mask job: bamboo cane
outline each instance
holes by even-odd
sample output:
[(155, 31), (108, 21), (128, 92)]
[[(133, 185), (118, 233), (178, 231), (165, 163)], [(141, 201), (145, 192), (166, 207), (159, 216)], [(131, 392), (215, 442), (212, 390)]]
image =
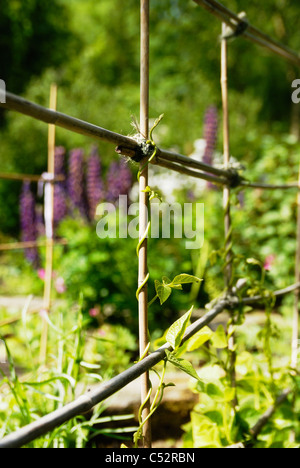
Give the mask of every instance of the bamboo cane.
[[(299, 347), (298, 343), (299, 327), (299, 305), (300, 297), (299, 290), (296, 289), (294, 299), (294, 306), (292, 324), (292, 333), (291, 356), (291, 367), (295, 372), (297, 368), (298, 360), (298, 355)], [(295, 265), (295, 281), (300, 283), (300, 192), (298, 192), (297, 197), (297, 221), (296, 242)], [(299, 178), (298, 183), (300, 189), (300, 164), (299, 167)]]
[[(228, 92), (228, 47), (227, 40), (223, 39), (221, 43), (221, 86), (222, 98), (223, 120), (223, 164), (225, 169), (229, 169), (230, 155), (229, 115)], [(233, 258), (232, 247), (232, 226), (230, 200), (230, 190), (229, 186), (223, 186), (223, 193), (224, 224), (225, 244), (225, 285), (228, 292), (231, 292), (233, 276), (232, 263)], [(236, 358), (235, 346), (234, 325), (233, 315), (231, 321), (228, 327), (228, 349), (230, 358), (229, 369), (229, 373), (231, 382), (231, 386), (235, 389), (235, 395), (232, 401), (233, 408), (236, 408), (238, 404), (236, 389), (236, 374), (235, 370)], [(222, 27), (222, 36), (226, 28), (226, 26), (223, 22)]]
[[(47, 241), (42, 240), (40, 241), (36, 241), (20, 242), (12, 243), (0, 244), (0, 251), (11, 251), (22, 250), (37, 247), (44, 247), (47, 245)], [(67, 245), (68, 241), (65, 239), (57, 239), (54, 241), (54, 245)]]
[[(0, 179), (16, 181), (23, 181), (38, 182), (43, 181), (43, 175), (22, 174), (12, 173), (0, 173)], [(65, 180), (65, 177), (61, 175), (57, 175), (51, 182), (52, 183), (61, 182)]]
[[(298, 360), (299, 348), (299, 307), (300, 295), (299, 290), (296, 290), (294, 296), (294, 303), (292, 321), (292, 328), (291, 351), (291, 363), (292, 375), (295, 376), (297, 375)], [(296, 220), (297, 224), (296, 235), (296, 242), (295, 265), (295, 281), (298, 282), (300, 281), (300, 191), (297, 194), (297, 216)], [(290, 434), (290, 441), (295, 443), (296, 437), (295, 430), (292, 430)], [(294, 412), (295, 410), (296, 401), (297, 395), (296, 390), (293, 395), (292, 404)], [(300, 164), (299, 169), (298, 183), (300, 189)]]
[[(0, 103), (0, 107), (15, 111), (35, 119), (64, 128), (70, 131), (118, 145), (116, 149), (117, 153), (127, 155), (133, 158), (140, 158), (143, 156), (139, 145), (134, 139), (111, 131), (61, 113), (46, 108), (26, 100), (20, 97), (8, 92), (6, 103)], [(151, 162), (162, 167), (167, 167), (175, 172), (184, 173), (193, 177), (208, 180), (209, 175), (200, 171), (204, 171), (221, 177), (209, 180), (213, 183), (220, 185), (230, 184), (230, 174), (224, 169), (217, 168), (203, 163), (183, 155), (158, 148), (157, 157)], [(267, 184), (245, 181), (240, 181), (238, 185), (248, 188), (260, 188), (269, 190), (298, 188), (298, 182), (287, 184)], [(3, 175), (3, 178), (15, 180), (28, 180), (37, 181), (42, 180), (40, 176), (29, 175), (27, 176), (20, 175), (17, 178)], [(53, 182), (60, 181), (60, 176), (56, 176)], [(189, 168), (200, 169), (199, 172), (193, 171)]]
[[(47, 239), (46, 240), (46, 261), (45, 276), (44, 299), (43, 314), (50, 314), (51, 304), (52, 274), (53, 274), (53, 248), (54, 244), (53, 235), (54, 198), (54, 188), (53, 184), (48, 184), (48, 187), (45, 187), (45, 191), (49, 189), (49, 206), (46, 206), (46, 210), (50, 210), (48, 214), (49, 218), (48, 222), (49, 226), (45, 228), (51, 232), (46, 232)], [(50, 178), (55, 176), (55, 125), (50, 124), (48, 132), (48, 173)], [(45, 363), (47, 354), (48, 328), (48, 320), (43, 315), (40, 355), (40, 362), (41, 364)], [(56, 111), (57, 99), (57, 85), (52, 84), (50, 92), (50, 109)], [(47, 202), (45, 194), (45, 206)], [(47, 220), (45, 220), (45, 221), (47, 225)]]
[[(148, 335), (148, 297), (147, 278), (148, 274), (147, 259), (147, 236), (144, 236), (148, 225), (148, 194), (145, 190), (148, 185), (148, 166), (143, 159), (140, 164), (139, 191), (139, 237), (140, 241), (144, 238), (139, 250), (139, 261), (138, 284), (140, 289), (138, 297), (139, 309), (139, 336), (140, 356), (143, 356), (149, 340)], [(141, 0), (140, 5), (141, 34), (140, 41), (140, 114), (140, 132), (147, 141), (149, 130), (149, 18), (150, 14), (149, 9), (149, 0)], [(145, 372), (141, 377), (141, 398), (142, 404), (147, 400), (142, 412), (142, 421), (146, 421), (143, 427), (143, 448), (151, 448), (151, 421), (148, 417), (150, 412), (150, 399), (146, 400), (150, 390), (149, 377), (149, 373)]]
[[(242, 35), (242, 36), (259, 45), (295, 64), (300, 65), (300, 57), (298, 53), (284, 45), (273, 39), (249, 23), (247, 28)], [(219, 2), (215, 0), (193, 0), (199, 5), (203, 7), (212, 14), (220, 19), (224, 23), (231, 27), (234, 31), (241, 21), (237, 14), (236, 14), (224, 6)]]

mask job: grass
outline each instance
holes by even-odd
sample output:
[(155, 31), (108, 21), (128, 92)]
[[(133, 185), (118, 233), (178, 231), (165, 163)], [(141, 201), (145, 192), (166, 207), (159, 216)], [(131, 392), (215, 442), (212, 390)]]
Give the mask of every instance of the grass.
[[(0, 438), (61, 407), (74, 399), (91, 386), (109, 378), (127, 368), (135, 350), (135, 341), (128, 331), (118, 327), (104, 326), (100, 329), (90, 328), (90, 320), (84, 318), (79, 306), (67, 309), (59, 308), (52, 313), (49, 320), (48, 356), (46, 365), (39, 365), (39, 349), (41, 325), (40, 315), (32, 315), (24, 308), (21, 320), (12, 325), (5, 326), (0, 328), (1, 348), (1, 361), (7, 362), (0, 364)], [(107, 417), (102, 415), (106, 408), (105, 404), (100, 404), (88, 415), (76, 417), (47, 435), (32, 442), (28, 447), (37, 448), (82, 448), (97, 445), (97, 436), (107, 436), (125, 440), (131, 437), (127, 434), (135, 432), (135, 427), (122, 428), (122, 421), (132, 419), (134, 415), (124, 415), (120, 417)], [(106, 427), (107, 423), (114, 422), (114, 427)], [(119, 421), (119, 428), (115, 426)]]

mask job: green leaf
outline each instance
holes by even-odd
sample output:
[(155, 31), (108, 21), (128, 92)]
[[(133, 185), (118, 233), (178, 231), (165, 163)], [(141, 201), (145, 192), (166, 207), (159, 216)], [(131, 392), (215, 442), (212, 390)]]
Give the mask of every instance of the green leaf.
[(161, 306), (167, 299), (168, 299), (172, 291), (171, 287), (168, 286), (161, 283), (157, 280), (155, 280), (155, 286), (156, 292), (159, 298)]
[(193, 309), (193, 305), (190, 310), (171, 325), (166, 335), (166, 339), (168, 343), (172, 346), (174, 350), (177, 350), (180, 345), (185, 332), (189, 322)]
[(213, 331), (208, 327), (206, 326), (198, 332), (191, 338), (188, 341), (187, 347), (187, 351), (192, 351), (198, 349), (213, 336)]
[(163, 382), (163, 388), (174, 387), (177, 385), (172, 382), (169, 382), (171, 383), (165, 384)]
[(166, 349), (167, 360), (177, 368), (186, 373), (197, 380), (200, 381), (199, 377), (194, 368), (190, 362), (186, 360), (181, 358), (177, 358), (174, 354), (167, 350)]
[(163, 275), (162, 280), (164, 285), (168, 285), (172, 282), (171, 281), (168, 277), (164, 276)]
[(226, 388), (224, 392), (224, 400), (227, 402), (233, 401), (235, 397), (235, 388)]
[(213, 347), (218, 348), (220, 349), (225, 348), (228, 346), (227, 338), (225, 332), (225, 331), (222, 325), (219, 325), (217, 329), (213, 334), (211, 338), (211, 340)]
[(96, 364), (89, 363), (84, 361), (81, 361), (80, 364), (81, 367), (88, 369), (92, 369), (97, 370), (101, 368), (101, 366)]
[(63, 374), (58, 375), (42, 381), (40, 382), (34, 382), (26, 381), (22, 384), (33, 387), (38, 387), (49, 384), (56, 381), (66, 381), (70, 384), (72, 388), (75, 388), (76, 382), (74, 378), (67, 374), (63, 373)]
[(256, 265), (260, 266), (261, 267), (262, 265), (260, 261), (254, 258), (247, 258), (246, 261), (247, 264)]
[(175, 277), (170, 285), (172, 287), (178, 285), (180, 285), (190, 283), (198, 283), (203, 280), (191, 275), (189, 275), (184, 273), (179, 275), (178, 275)]
[(172, 288), (173, 289), (177, 289), (181, 290), (183, 289), (181, 284), (175, 285), (173, 283), (168, 277), (164, 276), (163, 275), (162, 280), (164, 285)]
[(218, 425), (209, 418), (197, 412), (193, 411), (191, 414), (192, 429), (193, 435), (194, 444), (194, 448), (221, 448), (222, 446), (220, 438), (219, 433)]

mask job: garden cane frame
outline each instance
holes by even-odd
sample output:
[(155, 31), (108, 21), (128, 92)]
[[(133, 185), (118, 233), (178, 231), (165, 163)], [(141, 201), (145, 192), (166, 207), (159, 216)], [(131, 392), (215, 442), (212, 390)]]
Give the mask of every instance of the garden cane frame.
[[(300, 180), (291, 184), (264, 184), (244, 179), (238, 171), (229, 166), (229, 118), (227, 72), (227, 58), (228, 44), (224, 35), (221, 42), (222, 72), (221, 83), (223, 111), (224, 168), (220, 168), (208, 165), (183, 155), (157, 148), (156, 154), (151, 163), (182, 174), (211, 182), (223, 189), (226, 257), (225, 280), (226, 294), (217, 301), (204, 316), (194, 322), (187, 330), (182, 340), (182, 344), (217, 317), (225, 309), (230, 311), (242, 304), (254, 305), (260, 303), (262, 296), (239, 298), (237, 293), (240, 286), (232, 284), (231, 265), (232, 230), (230, 211), (230, 189), (238, 187), (249, 188), (260, 188), (266, 190), (277, 190), (296, 189), (298, 205), (296, 266), (295, 273), (295, 284), (272, 294), (276, 297), (295, 292), (295, 304), (293, 322), (292, 355), (292, 368), (297, 372), (298, 341), (300, 273), (298, 268), (300, 247)], [(168, 343), (151, 354), (144, 356), (147, 343), (147, 310), (148, 306), (147, 295), (147, 239), (143, 239), (139, 253), (139, 264), (138, 283), (139, 289), (140, 353), (143, 359), (124, 372), (99, 386), (58, 410), (51, 413), (5, 437), (0, 442), (0, 448), (14, 448), (21, 447), (74, 417), (89, 410), (115, 393), (142, 375), (142, 402), (149, 390), (149, 370), (166, 357), (166, 351), (171, 350)], [(33, 103), (11, 93), (6, 92), (6, 103), (0, 103), (0, 107), (18, 112), (53, 126), (58, 126), (77, 133), (116, 145), (116, 153), (130, 157), (136, 161), (140, 161), (140, 240), (145, 232), (145, 215), (149, 196), (145, 189), (148, 184), (148, 164), (145, 165), (150, 155), (145, 152), (144, 146), (131, 138)], [(141, 134), (146, 142), (149, 137), (149, 32), (150, 0), (140, 0), (141, 18), (140, 122)], [(296, 65), (300, 65), (300, 55), (272, 38), (248, 23), (241, 36), (263, 47)], [(243, 21), (240, 17), (215, 0), (193, 0), (221, 20), (222, 24), (230, 27), (234, 33)], [(257, 437), (278, 406), (289, 397), (292, 390), (287, 388), (259, 420), (251, 430), (253, 438)], [(150, 420), (143, 426), (143, 447), (151, 448), (151, 429)], [(16, 180), (39, 180), (41, 176), (29, 176), (17, 174), (0, 174), (0, 178)], [(231, 384), (235, 387), (235, 367), (234, 334), (230, 334), (233, 341), (228, 345), (232, 348), (231, 359)], [(149, 406), (145, 405), (142, 417), (146, 420), (149, 413)], [(26, 245), (18, 244), (15, 248), (26, 248)], [(233, 407), (237, 404), (236, 397), (232, 402)], [(6, 245), (2, 250), (10, 249)]]

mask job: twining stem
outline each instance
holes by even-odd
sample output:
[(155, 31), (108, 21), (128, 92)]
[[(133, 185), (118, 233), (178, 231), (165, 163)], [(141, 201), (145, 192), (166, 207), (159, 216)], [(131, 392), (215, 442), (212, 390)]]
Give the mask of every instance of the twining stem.
[(148, 308), (152, 305), (159, 296), (157, 295), (159, 294), (156, 294), (151, 301), (148, 302)]
[(165, 386), (164, 381), (166, 370), (167, 360), (163, 360), (163, 369), (162, 373), (160, 377), (159, 384), (151, 405), (149, 413), (145, 419), (142, 418), (142, 412), (144, 407), (150, 400), (151, 395), (152, 391), (152, 385), (150, 388), (146, 398), (139, 410), (138, 418), (140, 426), (134, 437), (135, 441), (135, 448), (137, 448), (139, 439), (141, 438), (143, 429), (145, 425), (150, 419), (160, 404), (162, 400)]

